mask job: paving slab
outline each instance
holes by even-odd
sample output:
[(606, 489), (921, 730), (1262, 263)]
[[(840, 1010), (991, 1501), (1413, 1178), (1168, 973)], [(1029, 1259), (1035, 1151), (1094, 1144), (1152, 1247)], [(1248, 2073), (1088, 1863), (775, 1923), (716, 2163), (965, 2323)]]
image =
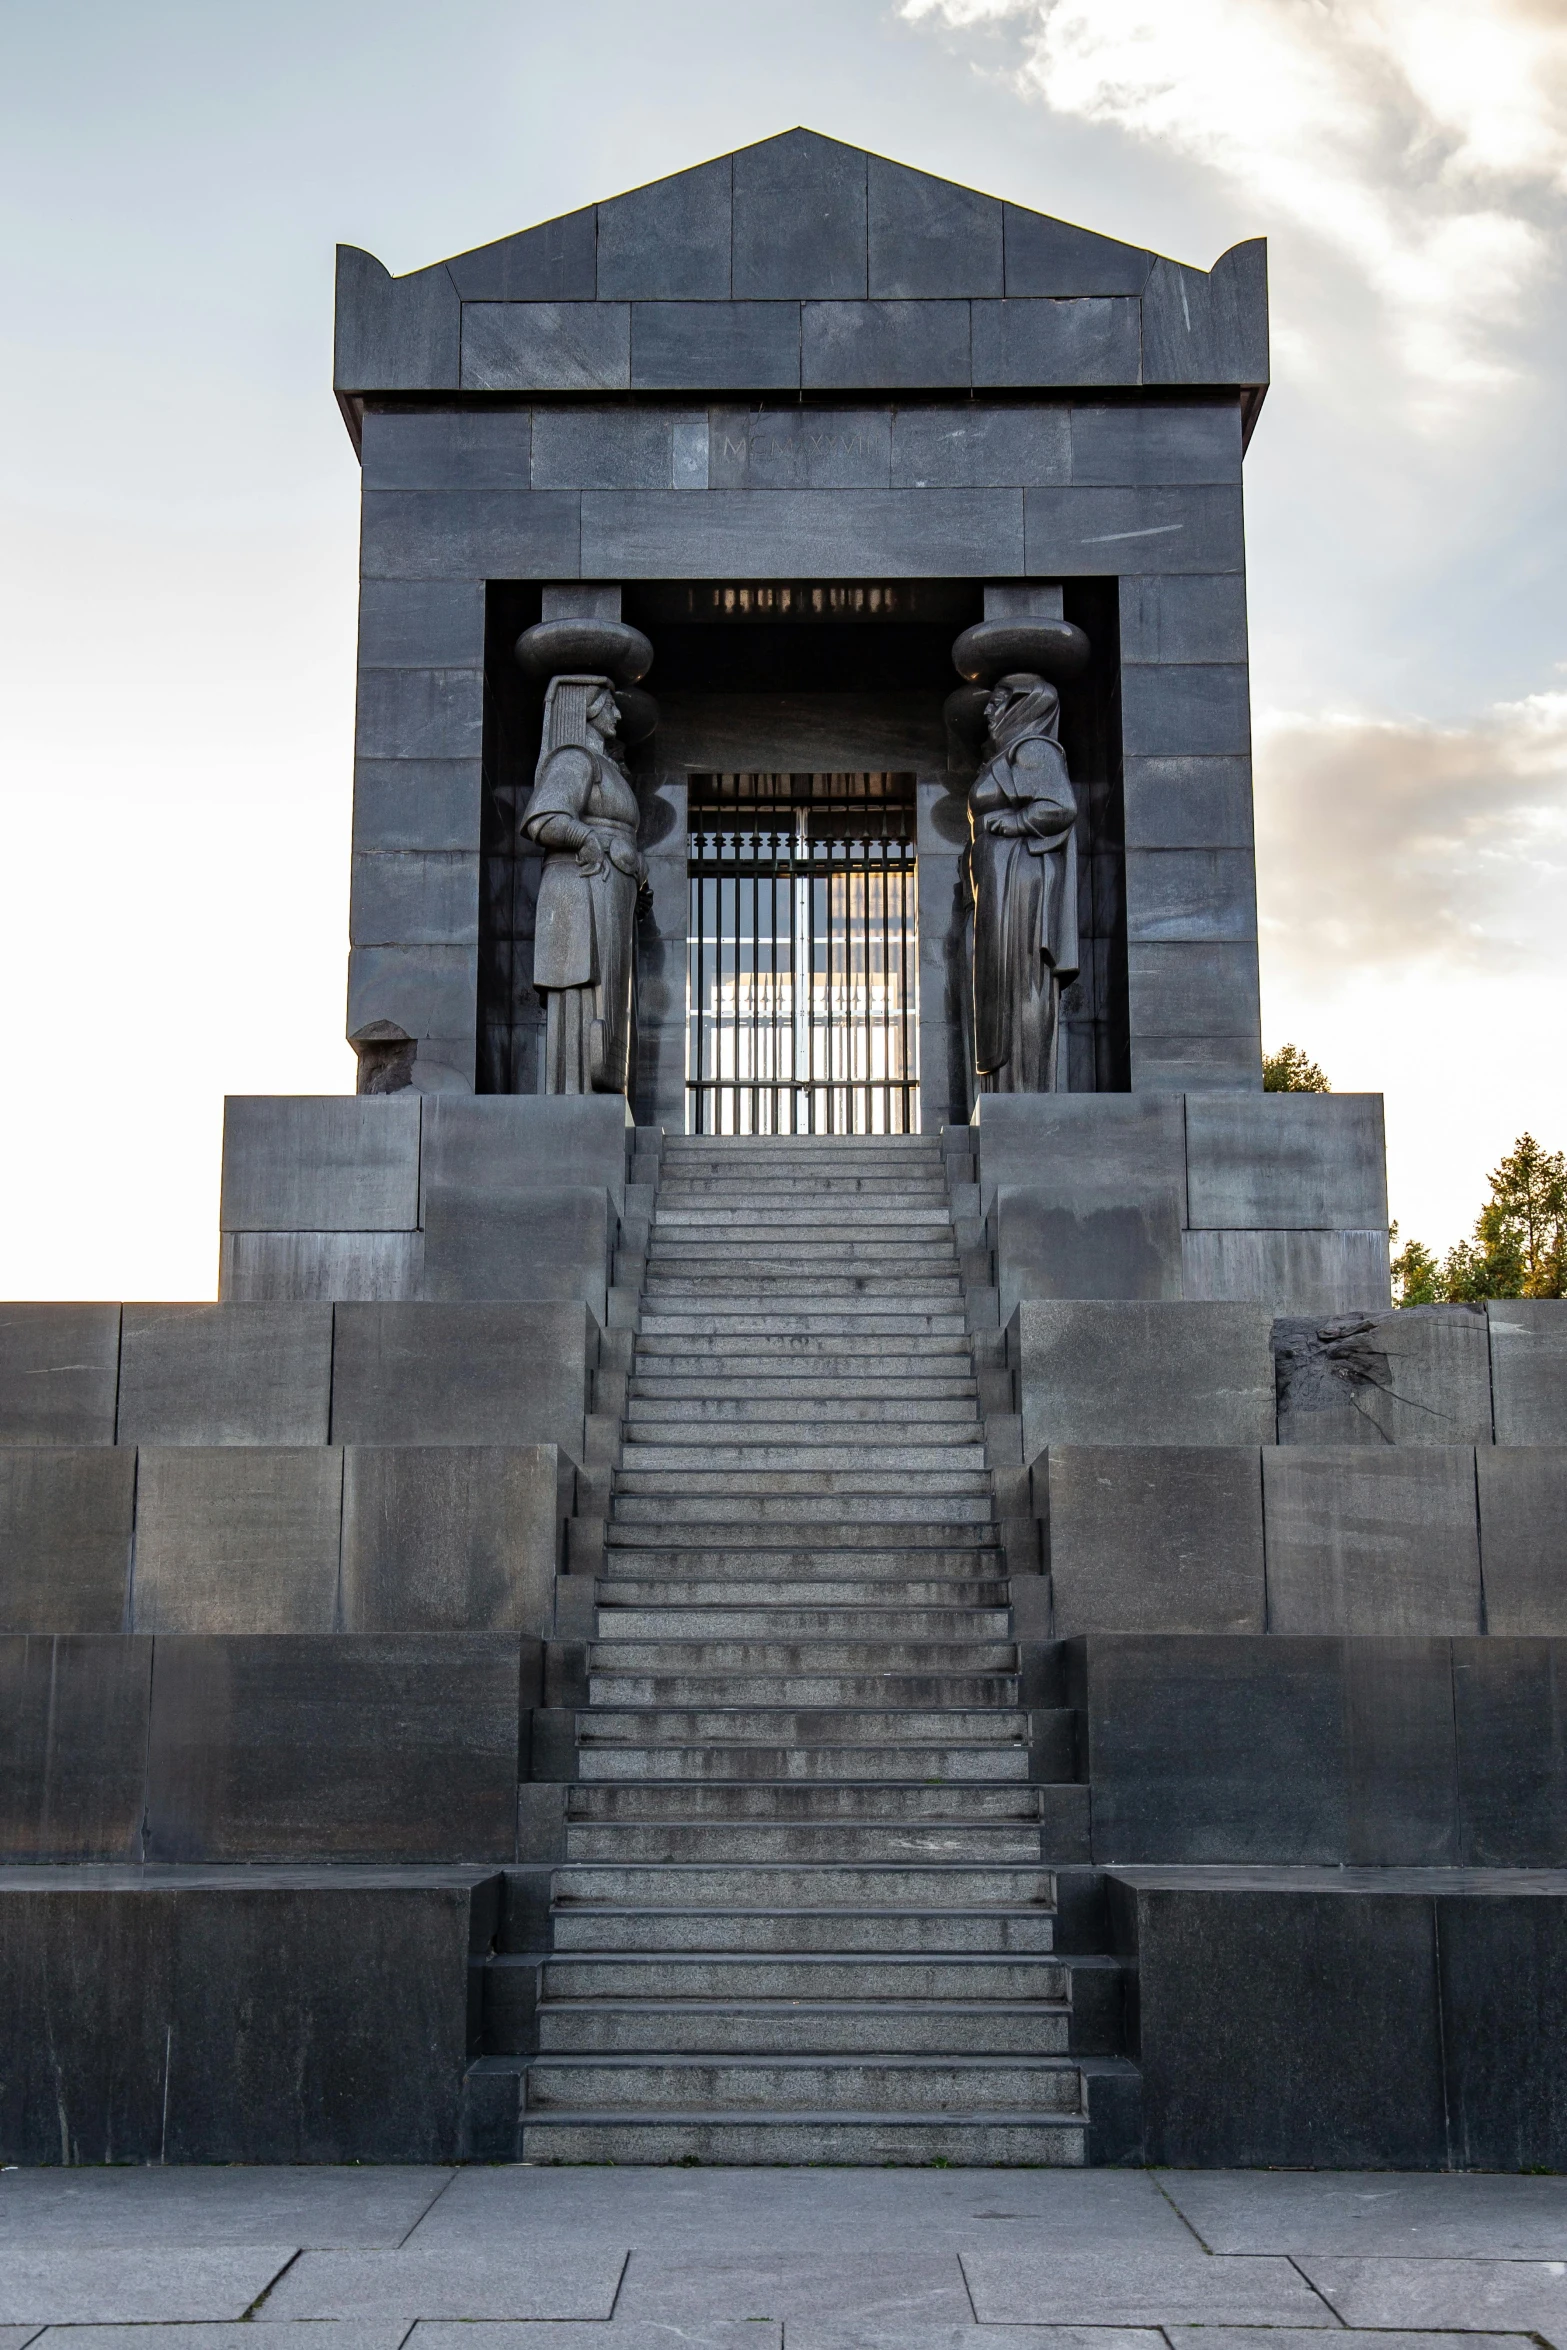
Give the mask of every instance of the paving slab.
[(1210, 2251), (1221, 2254), (1312, 2253), (1441, 2257), (1550, 2258), (1567, 2251), (1567, 2178), (1462, 2174), (1165, 2172), (1158, 2183)]
[(377, 2321), (394, 2317), (454, 2319), (609, 2319), (628, 2255), (622, 2246), (607, 2246), (580, 2233), (570, 2242), (546, 2244), (538, 2241), (503, 2252), (471, 2246), (425, 2250), (305, 2252), (257, 2315), (272, 2322), (327, 2318)]
[(428, 2210), (453, 2174), (448, 2169), (420, 2166), (364, 2170), (292, 2166), (218, 2167), (63, 2169), (0, 2172), (0, 2253), (64, 2247), (82, 2251), (108, 2247), (292, 2245), (305, 2248), (397, 2246)]
[(1128, 2245), (1191, 2251), (1194, 2236), (1150, 2174), (1130, 2171), (1067, 2172), (724, 2169), (720, 2171), (589, 2168), (558, 2170), (520, 2166), (461, 2170), (410, 2239), (411, 2246), (497, 2246), (531, 2240), (536, 2230), (551, 2242), (563, 2230), (603, 2229), (614, 2241), (650, 2248), (709, 2245), (726, 2252), (742, 2241), (755, 2253), (782, 2248), (815, 2254), (829, 2244), (856, 2250), (868, 2240), (928, 2246), (933, 2236), (968, 2240), (976, 2225), (1026, 2229), (1030, 2241), (1074, 2248)]
[[(1532, 2337), (1518, 2333), (1416, 2332), (1353, 2329), (1333, 2334), (1334, 2341), (1376, 2350), (1522, 2350)], [(1217, 2350), (1311, 2350), (1323, 2340), (1320, 2332), (1294, 2328), (1252, 2328), (1224, 2329)], [(1169, 2326), (1161, 2331), (1171, 2350), (1216, 2350), (1214, 2331), (1205, 2327)], [(985, 2342), (990, 2340), (990, 2329), (985, 2329)], [(1084, 2337), (1090, 2345), (1098, 2337)]]
[[(786, 2350), (1165, 2350), (1165, 2334), (1154, 2329), (1086, 2326), (904, 2325), (889, 2327), (850, 2320), (843, 2323), (789, 2323)], [(1228, 2350), (1237, 2337), (1226, 2333), (1219, 2350)], [(1215, 2350), (1211, 2334), (1206, 2339), (1206, 2350)], [(1266, 2339), (1272, 2343), (1283, 2338), (1270, 2332)]]
[(0, 2350), (25, 2350), (26, 2345), (38, 2338), (41, 2329), (34, 2325), (23, 2325), (15, 2327), (0, 2327)]
[(982, 2324), (1011, 2323), (1147, 2326), (1171, 2324), (1334, 2327), (1335, 2315), (1290, 2261), (1273, 2257), (1213, 2258), (1196, 2252), (1173, 2253), (1125, 2248), (1102, 2252), (1056, 2251), (1019, 2242), (1014, 2246), (965, 2247), (959, 2254), (976, 2316)]
[[(673, 2329), (665, 2323), (501, 2322), (458, 2323), (420, 2321), (408, 2338), (408, 2350), (782, 2350), (782, 2326), (777, 2324), (702, 2322)], [(359, 2337), (356, 2333), (353, 2350), (359, 2350)]]
[(240, 2319), (294, 2257), (296, 2246), (274, 2244), (251, 2246), (8, 2250), (0, 2266), (0, 2325), (74, 2325)]
[(879, 2242), (859, 2252), (819, 2253), (806, 2246), (766, 2253), (727, 2254), (716, 2248), (675, 2248), (632, 2252), (616, 2310), (618, 2317), (656, 2320), (683, 2326), (688, 2318), (722, 2317), (738, 2324), (760, 2319), (865, 2317), (889, 2328), (970, 2320), (972, 2312), (958, 2261), (952, 2250), (923, 2251), (911, 2241), (895, 2245)]
[[(41, 2350), (244, 2350), (256, 2340), (248, 2324), (218, 2322), (191, 2324), (140, 2323), (121, 2325), (51, 2327), (41, 2339)], [(290, 2329), (290, 2350), (399, 2350), (409, 2331), (406, 2318), (356, 2323), (349, 2342), (342, 2326), (334, 2323), (305, 2323)], [(4, 2336), (0, 2343), (10, 2350)]]
[(1567, 2259), (1508, 2261), (1469, 2259), (1338, 2259), (1307, 2255), (1297, 2263), (1348, 2327), (1438, 2329), (1448, 2332), (1539, 2332), (1558, 2350), (1567, 2345)]

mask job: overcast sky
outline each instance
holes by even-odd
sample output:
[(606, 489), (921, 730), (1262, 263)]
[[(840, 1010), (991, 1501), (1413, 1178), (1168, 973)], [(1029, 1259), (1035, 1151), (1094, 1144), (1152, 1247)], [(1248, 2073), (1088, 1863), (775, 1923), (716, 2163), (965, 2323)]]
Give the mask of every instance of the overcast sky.
[(0, 1296), (213, 1294), (222, 1094), (350, 1090), (353, 1059), (343, 1043), (357, 472), (330, 390), (332, 247), (341, 238), (403, 271), (798, 123), (1205, 267), (1241, 237), (1270, 238), (1275, 380), (1247, 464), (1266, 1041), (1303, 1043), (1342, 1088), (1386, 1093), (1393, 1213), (1435, 1245), (1468, 1226), (1490, 1167), (1522, 1128), (1567, 1145), (1567, 629), (1564, 618), (1562, 218), (1567, 191), (1567, 11), (1555, 0), (791, 0), (787, 8), (701, 0), (268, 1), (0, 0), (0, 665), (0, 989), (7, 1029)]

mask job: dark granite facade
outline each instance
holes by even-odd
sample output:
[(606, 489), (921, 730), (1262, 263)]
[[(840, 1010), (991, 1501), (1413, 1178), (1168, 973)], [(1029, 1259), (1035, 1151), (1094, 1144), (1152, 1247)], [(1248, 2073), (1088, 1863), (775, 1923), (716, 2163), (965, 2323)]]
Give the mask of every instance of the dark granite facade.
[[(534, 1091), (539, 1010), (530, 984), (536, 859), (519, 853), (515, 820), (538, 747), (538, 697), (511, 668), (510, 645), (552, 596), (615, 593), (653, 639), (664, 722), (634, 763), (649, 849), (669, 867), (641, 926), (638, 1121), (684, 1128), (683, 794), (692, 771), (913, 769), (920, 797), (923, 1125), (967, 1118), (972, 1092), (953, 1000), (954, 886), (967, 774), (939, 721), (952, 633), (981, 612), (986, 586), (1053, 586), (1095, 647), (1089, 674), (1066, 692), (1062, 731), (1078, 787), (1082, 976), (1064, 1003), (1066, 1084), (1075, 1092), (1256, 1086), (1259, 1060), (1240, 459), (1268, 377), (1264, 246), (1239, 245), (1206, 275), (800, 130), (398, 280), (350, 247), (339, 253), (336, 388), (363, 464), (362, 598), (349, 1034), (386, 1021), (416, 1040), (414, 1083), (423, 1090)], [(771, 630), (729, 607), (692, 663), (673, 642), (672, 603), (755, 585), (878, 590), (874, 622)], [(924, 615), (945, 602), (959, 615), (944, 639)]]

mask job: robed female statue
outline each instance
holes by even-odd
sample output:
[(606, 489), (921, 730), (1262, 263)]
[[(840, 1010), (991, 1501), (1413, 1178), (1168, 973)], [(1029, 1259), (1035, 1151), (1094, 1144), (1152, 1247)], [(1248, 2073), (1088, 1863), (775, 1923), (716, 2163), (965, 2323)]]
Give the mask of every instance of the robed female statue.
[(965, 857), (973, 901), (972, 969), (974, 1058), (981, 1091), (1031, 1093), (1055, 1091), (1059, 994), (1078, 975), (1076, 797), (1058, 737), (1059, 697), (1054, 686), (1033, 672), (1013, 672), (997, 680), (986, 703), (981, 766), (968, 795), (970, 841)]
[(541, 753), (520, 830), (546, 854), (536, 906), (533, 981), (547, 1008), (540, 1091), (550, 1094), (626, 1092), (635, 1061), (635, 920), (646, 868), (637, 846), (639, 811), (636, 795), (613, 750), (621, 718), (610, 679), (600, 675), (560, 674), (552, 677), (546, 692)]

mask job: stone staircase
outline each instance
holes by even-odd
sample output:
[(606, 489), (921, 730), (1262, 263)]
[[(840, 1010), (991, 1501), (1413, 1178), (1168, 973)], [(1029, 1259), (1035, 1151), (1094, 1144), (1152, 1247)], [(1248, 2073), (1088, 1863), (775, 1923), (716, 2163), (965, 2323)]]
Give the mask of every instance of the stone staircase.
[[(947, 1178), (939, 1139), (670, 1140), (653, 1216), (578, 1749), (524, 2098), (522, 2152), (527, 2161), (1079, 2164), (1118, 2157), (1135, 2141), (1136, 2074), (1120, 2055), (1118, 1969), (1091, 1947), (1098, 1908), (1092, 1871), (1051, 1864), (1051, 1786), (1040, 1784), (1040, 1715), (1026, 1701)], [(1071, 1779), (1069, 1714), (1057, 1725), (1055, 1776)]]

